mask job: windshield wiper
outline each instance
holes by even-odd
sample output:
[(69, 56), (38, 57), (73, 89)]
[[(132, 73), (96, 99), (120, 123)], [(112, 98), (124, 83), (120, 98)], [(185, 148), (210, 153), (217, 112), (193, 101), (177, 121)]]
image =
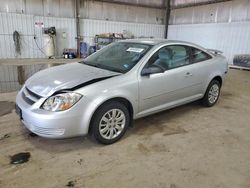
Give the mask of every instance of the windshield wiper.
[(124, 73), (126, 72), (122, 70), (117, 68), (105, 65), (101, 64), (96, 64), (101, 68), (105, 68), (103, 69), (109, 70), (115, 72)]
[(120, 69), (105, 65), (101, 64), (86, 62), (82, 61), (81, 63), (91, 66), (107, 70), (108, 70), (115, 72), (124, 73), (126, 72)]
[(90, 62), (81, 61), (83, 62), (79, 62), (90, 66), (91, 66), (95, 67), (100, 68), (97, 64), (89, 63)]

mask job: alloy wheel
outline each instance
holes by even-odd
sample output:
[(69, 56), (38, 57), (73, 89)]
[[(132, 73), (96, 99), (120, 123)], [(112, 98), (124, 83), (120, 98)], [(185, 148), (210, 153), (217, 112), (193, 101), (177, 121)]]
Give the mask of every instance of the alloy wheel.
[(125, 115), (123, 111), (119, 109), (111, 109), (103, 115), (99, 123), (99, 131), (101, 136), (106, 139), (113, 139), (120, 135), (124, 128), (126, 123), (126, 119)]
[(213, 84), (215, 85), (212, 85), (208, 93), (208, 99), (211, 104), (215, 103), (217, 101), (219, 94), (219, 86), (217, 84)]

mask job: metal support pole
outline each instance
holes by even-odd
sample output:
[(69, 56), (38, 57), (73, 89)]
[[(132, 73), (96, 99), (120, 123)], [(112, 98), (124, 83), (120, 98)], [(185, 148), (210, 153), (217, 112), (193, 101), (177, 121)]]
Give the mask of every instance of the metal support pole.
[(80, 55), (80, 43), (81, 39), (80, 32), (80, 11), (79, 13), (80, 5), (80, 0), (75, 0), (75, 12), (76, 26), (77, 38), (76, 36), (77, 42), (77, 56), (79, 59)]
[(165, 28), (165, 39), (169, 38), (168, 37), (168, 32), (169, 20), (171, 11), (170, 4), (170, 0), (165, 0), (166, 4), (166, 13)]

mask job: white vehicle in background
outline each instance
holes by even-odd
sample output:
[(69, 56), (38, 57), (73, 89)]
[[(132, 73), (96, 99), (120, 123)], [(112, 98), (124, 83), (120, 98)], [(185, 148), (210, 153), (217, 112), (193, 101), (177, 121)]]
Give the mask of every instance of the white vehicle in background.
[(110, 144), (119, 140), (125, 133), (132, 120), (165, 110), (197, 100), (201, 100), (204, 105), (210, 107), (216, 103), (219, 97), (221, 87), (228, 69), (228, 65), (224, 56), (220, 55), (218, 51), (214, 51), (208, 50), (194, 44), (180, 41), (158, 40), (153, 40), (141, 39), (139, 40), (129, 40), (113, 43), (88, 57), (82, 62), (53, 67), (39, 72), (28, 79), (16, 98), (17, 110), (24, 125), (31, 131), (40, 136), (51, 138), (63, 138), (93, 134), (98, 141), (104, 144)]

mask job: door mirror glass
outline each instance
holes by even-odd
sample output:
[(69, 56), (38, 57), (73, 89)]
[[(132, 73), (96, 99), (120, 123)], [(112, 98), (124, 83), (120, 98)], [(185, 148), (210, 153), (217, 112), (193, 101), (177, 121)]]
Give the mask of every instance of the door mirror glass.
[(151, 74), (163, 73), (165, 71), (160, 67), (156, 66), (152, 65), (152, 66), (144, 68), (141, 73), (142, 76), (147, 76)]

